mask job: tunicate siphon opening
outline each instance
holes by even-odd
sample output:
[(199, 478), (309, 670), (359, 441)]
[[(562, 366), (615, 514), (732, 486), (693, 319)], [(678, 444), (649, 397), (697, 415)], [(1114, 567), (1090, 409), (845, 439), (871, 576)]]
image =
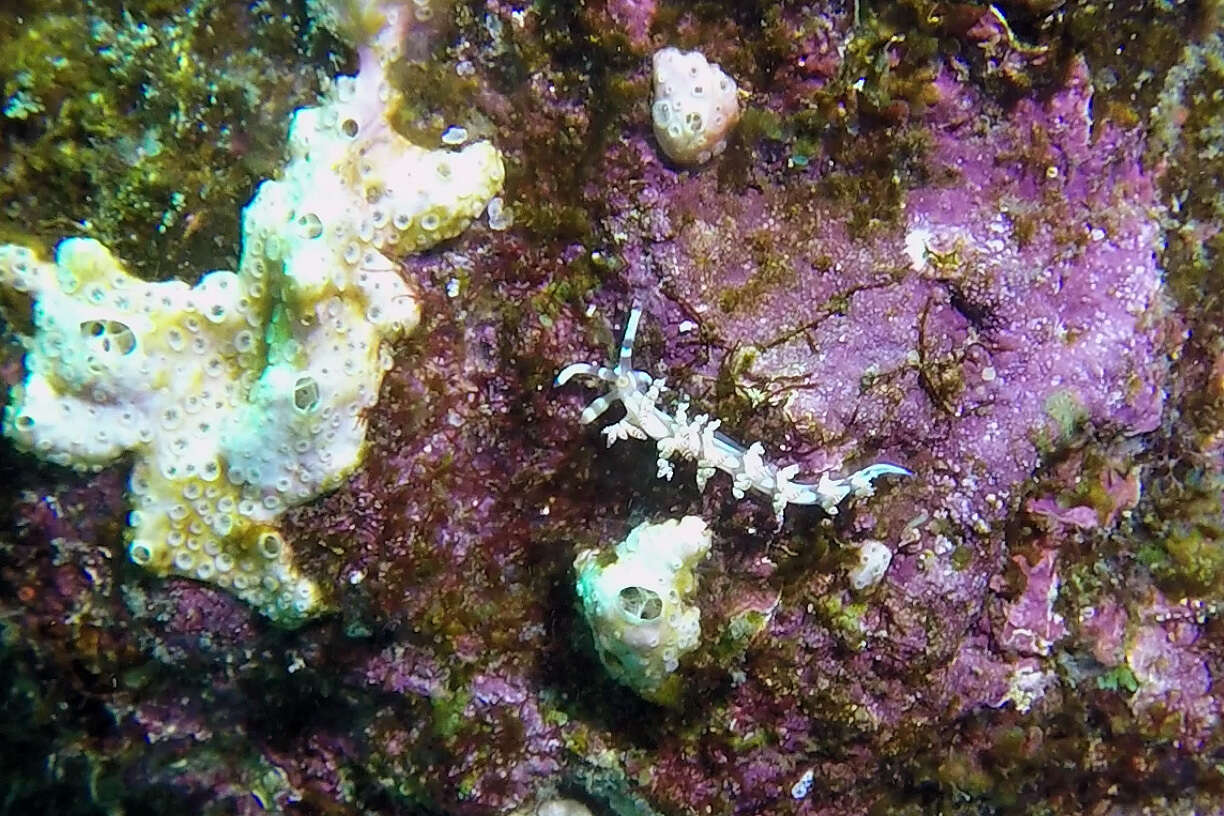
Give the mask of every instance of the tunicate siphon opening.
[(299, 217), (298, 224), (301, 230), (301, 234), (308, 239), (314, 239), (320, 237), (324, 231), (321, 220), (318, 215), (310, 212)]
[(129, 554), (132, 561), (136, 564), (142, 566), (146, 565), (152, 560), (152, 549), (146, 544), (139, 541), (134, 541), (129, 548)]
[(299, 378), (295, 384), (293, 395), (294, 406), (299, 412), (306, 413), (312, 411), (317, 407), (320, 397), (318, 385), (314, 378), (307, 376)]
[(648, 588), (637, 586), (629, 586), (621, 589), (618, 595), (618, 599), (622, 609), (628, 617), (645, 622), (656, 619), (662, 614), (662, 601), (658, 593)]
[(107, 354), (126, 355), (132, 352), (136, 345), (136, 339), (131, 329), (123, 322), (112, 320), (90, 320), (81, 322), (79, 326), (82, 337), (91, 338), (95, 347)]
[(272, 559), (279, 557), (283, 546), (283, 542), (280, 536), (275, 533), (267, 532), (260, 535), (258, 542), (258, 547), (259, 551), (265, 558)]

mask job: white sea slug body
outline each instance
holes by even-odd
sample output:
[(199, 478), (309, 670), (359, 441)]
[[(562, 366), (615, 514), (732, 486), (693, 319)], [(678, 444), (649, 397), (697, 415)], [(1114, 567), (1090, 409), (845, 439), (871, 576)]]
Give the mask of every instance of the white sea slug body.
[(702, 164), (725, 149), (726, 137), (740, 117), (736, 82), (717, 65), (710, 62), (699, 52), (683, 52), (671, 46), (657, 51), (653, 58), (654, 99), (651, 110), (654, 132), (662, 150), (671, 160), (681, 165)]
[(560, 371), (554, 383), (559, 386), (578, 376), (605, 382), (608, 390), (589, 404), (580, 417), (583, 424), (591, 423), (618, 402), (624, 407), (625, 417), (602, 430), (609, 447), (619, 440), (630, 438), (655, 441), (658, 453), (657, 476), (670, 480), (674, 474), (674, 459), (687, 459), (696, 462), (696, 482), (701, 491), (716, 470), (731, 475), (733, 493), (738, 499), (751, 492), (770, 498), (780, 527), (786, 507), (791, 504), (818, 505), (828, 514), (836, 514), (839, 503), (851, 496), (871, 496), (874, 479), (886, 475), (911, 475), (906, 469), (890, 464), (873, 464), (839, 480), (824, 473), (816, 484), (795, 481), (799, 465), (780, 467), (765, 460), (763, 447), (759, 442), (744, 446), (719, 431), (721, 421), (702, 413), (689, 417), (687, 402), (681, 397), (673, 414), (657, 406), (666, 389), (665, 382), (632, 367), (632, 352), (642, 312), (636, 307), (630, 313), (616, 364), (612, 367), (589, 363), (573, 363)]

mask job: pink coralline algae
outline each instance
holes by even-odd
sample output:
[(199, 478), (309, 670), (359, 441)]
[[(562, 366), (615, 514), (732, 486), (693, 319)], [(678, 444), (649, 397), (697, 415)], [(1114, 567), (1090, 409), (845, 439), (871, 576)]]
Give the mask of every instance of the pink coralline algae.
[[(1155, 96), (1166, 82), (1188, 91), (1177, 128), (1212, 133), (1196, 82), (1211, 66), (1173, 53), (1133, 67), (1086, 35), (1090, 10), (1031, 3), (1008, 25), (1009, 8), (639, 2), (463, 4), (421, 0), (397, 5), (430, 19), (387, 75), (403, 92), (394, 128), (432, 146), (452, 126), (494, 143), (507, 160), (503, 212), (398, 267), (422, 312), (416, 333), (397, 342), (372, 408), (361, 466), (332, 491), (285, 513), (282, 535), (335, 612), (287, 632), (215, 586), (148, 575), (125, 562), (126, 465), (86, 475), (55, 469), (6, 445), (0, 452), (5, 531), (0, 537), (1, 668), (9, 678), (3, 775), (17, 809), (69, 802), (56, 812), (527, 815), (570, 799), (597, 816), (1218, 812), (1221, 788), (1224, 573), (1224, 389), (1224, 315), (1194, 271), (1215, 249), (1169, 257), (1169, 235), (1214, 235), (1210, 224), (1181, 222), (1194, 202), (1171, 200), (1164, 180), (1189, 177), (1186, 152), (1147, 156)], [(575, 555), (601, 560), (639, 524), (700, 515), (713, 539), (692, 588), (702, 635), (677, 662), (674, 693), (651, 703), (609, 676), (575, 594)], [(582, 423), (593, 392), (555, 379), (573, 361), (613, 361), (631, 315), (639, 315), (631, 367), (668, 382), (659, 410), (701, 415), (798, 485), (889, 462), (908, 471), (831, 502), (798, 504), (681, 455), (661, 479), (657, 437), (607, 447), (601, 431), (621, 419), (621, 405)], [(698, 168), (679, 168), (662, 158), (650, 124), (650, 52), (699, 49), (737, 79), (743, 115), (724, 152)], [(1165, 12), (1148, 35), (1118, 23), (1151, 56), (1193, 29), (1188, 11)], [(19, 347), (0, 353), (0, 376), (11, 386), (23, 375)], [(63, 213), (38, 212), (8, 230), (62, 222)]]
[(1212, 645), (1204, 642), (1202, 612), (1185, 604), (1171, 604), (1157, 594), (1148, 606), (1140, 611), (1140, 620), (1129, 636), (1126, 651), (1126, 662), (1135, 680), (1136, 691), (1130, 705), (1138, 716), (1151, 718), (1185, 739), (1191, 747), (1201, 747), (1206, 740), (1216, 733), (1220, 725), (1221, 707), (1219, 698), (1211, 693), (1214, 681), (1206, 652)]
[(1023, 556), (1018, 555), (1013, 558), (1024, 577), (1025, 587), (1020, 597), (1006, 605), (1004, 622), (997, 633), (998, 642), (1004, 649), (1022, 654), (1046, 656), (1050, 654), (1051, 648), (1067, 631), (1061, 617), (1053, 608), (1059, 589), (1055, 551), (1044, 551), (1036, 565), (1029, 566)]
[(643, 47), (649, 35), (650, 26), (657, 11), (657, 3), (653, 0), (609, 0), (606, 4), (606, 13), (616, 25), (622, 28), (629, 39), (635, 46)]
[(1140, 169), (1140, 143), (1110, 125), (1090, 136), (1090, 89), (1079, 65), (1064, 91), (1045, 103), (1023, 101), (1006, 121), (992, 123), (973, 94), (946, 74), (935, 84), (941, 100), (933, 107), (929, 183), (909, 193), (901, 225), (863, 241), (851, 235), (839, 214), (817, 200), (796, 204), (791, 186), (725, 196), (712, 175), (680, 177), (648, 160), (643, 173), (654, 181), (626, 202), (626, 214), (609, 217), (610, 228), (629, 234), (629, 280), (667, 321), (663, 328), (669, 347), (693, 346), (681, 329), (686, 318), (738, 355), (722, 364), (737, 367), (743, 383), (843, 456), (864, 445), (926, 473), (926, 508), (942, 506), (956, 523), (970, 530), (1002, 515), (1012, 489), (1034, 469), (1042, 440), (1053, 443), (1080, 423), (1103, 423), (1129, 434), (1152, 430), (1160, 421), (1165, 369), (1157, 226), (1149, 214), (1156, 205), (1154, 181)]

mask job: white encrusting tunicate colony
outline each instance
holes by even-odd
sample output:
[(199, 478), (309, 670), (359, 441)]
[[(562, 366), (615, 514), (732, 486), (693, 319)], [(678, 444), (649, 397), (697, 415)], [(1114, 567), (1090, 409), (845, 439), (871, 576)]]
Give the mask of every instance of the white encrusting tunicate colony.
[(740, 117), (737, 84), (717, 65), (710, 62), (699, 52), (683, 52), (669, 46), (655, 53), (653, 59), (654, 99), (651, 110), (655, 136), (664, 153), (677, 164), (686, 165), (702, 164), (725, 149), (727, 136)]

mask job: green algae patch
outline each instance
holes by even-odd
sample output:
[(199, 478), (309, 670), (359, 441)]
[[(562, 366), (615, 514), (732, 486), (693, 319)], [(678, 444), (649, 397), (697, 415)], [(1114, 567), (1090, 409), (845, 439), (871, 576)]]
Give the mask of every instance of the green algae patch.
[(9, 143), (9, 162), (0, 185), (0, 233), (18, 231), (51, 240), (64, 234), (94, 237), (106, 244), (143, 278), (164, 278), (201, 268), (232, 268), (240, 241), (239, 212), (260, 179), (273, 176), (281, 161), (290, 112), (315, 98), (319, 82), (309, 60), (325, 65), (330, 40), (319, 35), (303, 54), (300, 33), (310, 25), (294, 3), (264, 2), (254, 9), (217, 0), (201, 0), (184, 8), (144, 8), (121, 12), (109, 5), (60, 0), (24, 17), (14, 10), (0, 12), (0, 63), (7, 67), (3, 77), (3, 124)]
[(1138, 690), (1139, 684), (1130, 668), (1125, 665), (1120, 665), (1096, 678), (1096, 685), (1098, 689), (1106, 691), (1118, 691), (1128, 694), (1132, 694)]

